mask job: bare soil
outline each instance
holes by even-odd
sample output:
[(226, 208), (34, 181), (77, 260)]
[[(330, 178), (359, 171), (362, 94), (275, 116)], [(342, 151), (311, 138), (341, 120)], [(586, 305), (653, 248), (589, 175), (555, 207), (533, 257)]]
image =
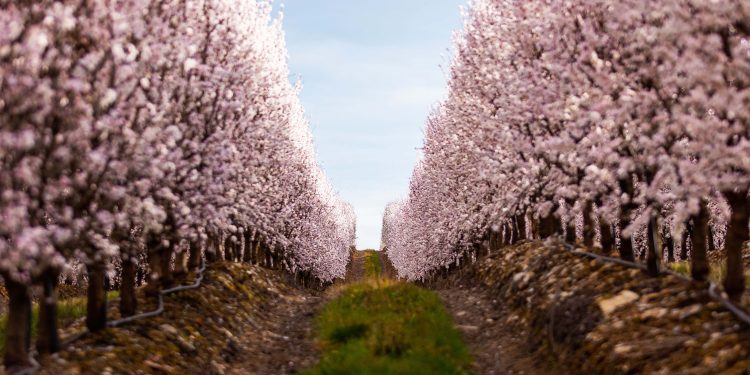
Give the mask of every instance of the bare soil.
[(349, 268), (349, 271), (344, 279), (343, 283), (349, 283), (362, 280), (365, 276), (365, 270), (364, 263), (367, 256), (367, 252), (361, 251), (352, 252), (351, 264)]
[(246, 349), (239, 358), (238, 363), (230, 365), (227, 373), (238, 374), (295, 374), (303, 370), (314, 366), (318, 359), (319, 353), (314, 343), (313, 321), (323, 304), (323, 298), (308, 291), (294, 288), (291, 293), (281, 294), (273, 301), (255, 328), (266, 333), (258, 338), (246, 337), (244, 345)]
[(503, 303), (481, 286), (469, 286), (458, 285), (454, 287), (434, 290), (440, 296), (473, 356), (472, 373), (477, 375), (512, 374), (542, 375), (549, 374), (567, 374), (541, 352), (537, 352), (529, 341), (529, 333), (522, 325), (518, 324), (518, 317), (504, 307)]

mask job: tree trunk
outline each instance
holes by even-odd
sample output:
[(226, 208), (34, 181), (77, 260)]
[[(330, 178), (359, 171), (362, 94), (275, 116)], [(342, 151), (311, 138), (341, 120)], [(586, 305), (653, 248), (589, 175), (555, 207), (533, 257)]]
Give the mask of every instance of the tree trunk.
[(653, 277), (659, 276), (660, 272), (660, 245), (658, 239), (659, 230), (656, 216), (649, 219), (647, 230), (647, 238), (646, 261), (648, 274)]
[(610, 254), (614, 247), (615, 243), (614, 238), (613, 228), (602, 216), (599, 219), (600, 236), (600, 240), (602, 251), (606, 254)]
[(633, 250), (632, 239), (629, 237), (625, 237), (621, 235), (619, 252), (620, 254), (620, 258), (627, 261), (634, 262), (635, 260)]
[(29, 289), (26, 285), (12, 281), (9, 277), (5, 277), (5, 286), (7, 290), (9, 299), (8, 311), (6, 327), (4, 362), (6, 371), (10, 373), (9, 369), (29, 367), (30, 363), (29, 351), (31, 340), (31, 301)]
[(105, 266), (101, 263), (97, 262), (87, 266), (87, 272), (89, 280), (87, 298), (87, 307), (86, 326), (90, 332), (97, 332), (106, 328), (107, 316), (105, 280)]
[(489, 241), (489, 245), (488, 254), (490, 254), (495, 251), (499, 249), (501, 245), (500, 244), (501, 239), (500, 234), (501, 233), (492, 231), (490, 234)]
[(43, 354), (55, 353), (60, 350), (59, 334), (57, 324), (57, 289), (59, 273), (54, 270), (48, 270), (40, 277), (43, 285), (43, 297), (39, 303), (39, 313), (37, 337), (36, 345), (38, 353)]
[(540, 239), (544, 239), (562, 233), (562, 228), (560, 222), (555, 216), (553, 210), (544, 217), (540, 219), (539, 227), (539, 231)]
[(207, 263), (213, 263), (217, 261), (219, 257), (218, 256), (217, 241), (214, 235), (209, 235), (206, 245), (205, 251), (204, 251)]
[(621, 259), (628, 261), (635, 261), (632, 242), (632, 236), (625, 236), (623, 233), (630, 224), (631, 223), (630, 216), (630, 211), (623, 206), (620, 217), (620, 246), (619, 251)]
[(216, 259), (217, 261), (224, 260), (225, 258), (225, 252), (226, 250), (224, 245), (225, 241), (225, 235), (222, 233), (216, 237), (215, 247), (216, 251)]
[(182, 249), (175, 254), (174, 271), (175, 278), (179, 278), (184, 277), (187, 273), (188, 249)]
[(254, 244), (253, 251), (253, 265), (257, 265), (259, 264), (261, 260), (260, 256), (261, 246), (261, 239), (256, 239)]
[(708, 251), (712, 251), (716, 250), (715, 242), (715, 238), (713, 228), (709, 223), (707, 231), (708, 239), (707, 249)]
[(681, 243), (680, 256), (680, 261), (684, 261), (688, 259), (688, 240), (692, 235), (693, 227), (692, 220), (689, 220), (685, 225), (683, 232)]
[(577, 239), (576, 233), (575, 222), (576, 221), (569, 221), (566, 226), (566, 230), (565, 241), (570, 244), (575, 244)]
[(510, 222), (511, 230), (511, 234), (512, 238), (511, 239), (511, 243), (514, 244), (518, 242), (519, 240), (519, 229), (517, 223), (516, 216), (512, 217)]
[(199, 241), (191, 241), (189, 245), (189, 254), (188, 269), (191, 271), (197, 271), (201, 266), (201, 247)]
[(250, 235), (249, 231), (246, 231), (242, 233), (241, 240), (239, 248), (237, 261), (240, 262), (244, 262), (245, 257), (248, 252), (250, 245)]
[(675, 262), (675, 254), (674, 252), (675, 248), (674, 239), (671, 235), (668, 237), (665, 236), (663, 240), (664, 242), (664, 247), (667, 253), (667, 260), (670, 264), (671, 263)]
[(723, 194), (730, 206), (732, 211), (727, 229), (727, 233), (725, 243), (727, 272), (724, 282), (724, 288), (728, 295), (734, 300), (739, 300), (745, 289), (743, 267), (743, 249), (745, 242), (750, 239), (750, 234), (748, 231), (748, 222), (750, 218), (750, 206), (748, 202), (747, 189), (737, 192), (726, 192)]
[(593, 219), (593, 205), (591, 201), (586, 202), (583, 210), (583, 245), (587, 248), (594, 248), (595, 229), (595, 225)]
[(540, 226), (539, 219), (532, 216), (530, 219), (531, 223), (531, 239), (540, 239)]
[(251, 239), (251, 235), (249, 231), (246, 231), (244, 235), (245, 236), (244, 241), (243, 255), (242, 259), (244, 263), (246, 263), (250, 264), (252, 260), (252, 250), (253, 244)]
[(224, 252), (224, 260), (227, 261), (231, 261), (232, 259), (232, 248), (231, 239), (230, 241), (231, 236), (226, 236), (223, 242)]
[[(635, 261), (632, 240), (632, 236), (626, 236), (623, 234), (631, 224), (631, 214), (635, 208), (636, 208), (632, 202), (628, 202), (622, 206), (620, 212), (619, 224), (620, 228), (620, 248), (619, 250), (621, 259), (628, 261)], [(628, 176), (627, 178), (619, 180), (620, 189), (623, 194), (627, 194), (631, 200), (634, 194), (634, 185), (632, 176)]]
[(518, 240), (523, 240), (527, 239), (526, 226), (526, 218), (525, 214), (524, 214), (517, 215), (518, 232), (519, 236), (518, 235)]
[(158, 296), (161, 290), (161, 274), (163, 271), (162, 263), (166, 260), (162, 259), (161, 242), (158, 237), (154, 235), (149, 237), (148, 244), (148, 258), (150, 273), (147, 279), (147, 283), (145, 291), (147, 296), (153, 297)]
[(709, 269), (708, 260), (706, 254), (706, 240), (707, 236), (709, 213), (706, 203), (703, 199), (700, 204), (700, 208), (698, 213), (692, 217), (693, 224), (690, 232), (692, 247), (690, 259), (691, 267), (691, 275), (694, 280), (699, 281), (705, 281), (709, 273)]
[(258, 244), (261, 242), (256, 238), (251, 242), (250, 247), (250, 264), (254, 265), (258, 264)]
[(174, 285), (174, 276), (172, 270), (172, 257), (174, 253), (174, 242), (170, 242), (169, 246), (162, 247), (161, 251), (163, 252), (161, 266), (162, 264), (162, 269), (160, 274), (161, 280), (160, 282), (162, 287), (166, 289)]
[(135, 278), (137, 266), (131, 256), (123, 255), (122, 262), (120, 292), (120, 313), (122, 317), (128, 317), (134, 315), (137, 309), (136, 286)]

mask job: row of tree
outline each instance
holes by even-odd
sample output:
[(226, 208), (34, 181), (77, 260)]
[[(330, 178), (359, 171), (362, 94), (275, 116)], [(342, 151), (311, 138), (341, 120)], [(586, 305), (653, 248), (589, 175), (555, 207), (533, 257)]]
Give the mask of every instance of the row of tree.
[[(88, 281), (88, 327), (92, 332), (106, 327), (105, 280), (115, 278), (121, 289), (121, 314), (127, 316), (136, 312), (135, 285), (139, 269), (148, 271), (147, 284), (151, 295), (173, 283), (174, 275), (199, 267), (204, 257), (215, 259), (220, 248), (226, 258), (265, 262), (325, 282), (343, 276), (355, 233), (353, 208), (336, 197), (316, 162), (310, 132), (298, 96), (300, 87), (290, 83), (281, 18), (273, 16), (270, 2), (232, 0), (25, 0), (0, 2), (0, 273), (10, 296), (5, 357), (6, 369), (29, 364), (30, 287), (43, 287), (37, 348), (42, 354), (58, 350), (55, 291), (61, 277)], [(68, 277), (77, 270), (86, 276)]]
[(473, 254), (479, 249), (524, 239), (562, 235), (591, 247), (597, 245), (607, 252), (617, 250), (623, 259), (633, 260), (640, 252), (654, 275), (665, 257), (689, 256), (693, 278), (704, 281), (709, 271), (706, 251), (721, 246), (726, 254), (725, 291), (737, 299), (744, 291), (742, 248), (748, 239), (750, 170), (750, 3), (740, 0), (713, 1), (677, 0), (626, 0), (615, 2), (603, 0), (475, 0), (469, 10), (464, 31), (457, 37), (447, 99), (428, 117), (423, 158), (414, 169), (408, 198), (387, 207), (384, 244), (402, 277), (420, 279)]

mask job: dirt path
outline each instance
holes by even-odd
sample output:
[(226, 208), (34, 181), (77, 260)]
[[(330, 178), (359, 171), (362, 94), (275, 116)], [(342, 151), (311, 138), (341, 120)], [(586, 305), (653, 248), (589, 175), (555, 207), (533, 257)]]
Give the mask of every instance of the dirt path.
[(367, 256), (367, 253), (363, 251), (356, 251), (353, 255), (352, 264), (349, 272), (346, 276), (344, 280), (344, 284), (353, 282), (358, 281), (364, 279), (365, 274), (365, 270), (364, 263)]
[(459, 285), (448, 288), (434, 290), (441, 298), (452, 317), (457, 328), (461, 331), (465, 341), (474, 359), (472, 374), (564, 374), (540, 355), (532, 353), (533, 349), (527, 344), (528, 333), (523, 331), (513, 322), (515, 317), (505, 312), (500, 301), (494, 299), (483, 287), (465, 287)]
[(254, 326), (259, 336), (245, 338), (242, 343), (243, 349), (237, 363), (225, 372), (228, 374), (295, 374), (312, 367), (317, 363), (320, 354), (314, 342), (314, 318), (319, 312), (326, 300), (320, 294), (301, 289), (292, 289), (294, 293), (286, 294), (279, 294), (268, 301), (268, 308), (257, 316)]

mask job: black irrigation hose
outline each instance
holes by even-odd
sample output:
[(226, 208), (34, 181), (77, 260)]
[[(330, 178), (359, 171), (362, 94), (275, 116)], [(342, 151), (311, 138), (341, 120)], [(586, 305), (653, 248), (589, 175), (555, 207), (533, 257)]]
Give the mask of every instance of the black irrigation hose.
[(155, 310), (112, 321), (107, 323), (107, 327), (118, 327), (140, 319), (152, 317), (160, 315), (164, 310), (164, 304), (163, 297), (168, 294), (186, 290), (195, 289), (200, 286), (204, 276), (204, 272), (206, 269), (205, 259), (202, 263), (202, 267), (198, 271), (198, 275), (193, 284), (177, 286), (172, 288), (160, 291), (158, 298), (158, 304)]
[[(188, 285), (182, 285), (160, 291), (158, 298), (157, 308), (152, 311), (146, 312), (117, 320), (107, 322), (107, 327), (113, 328), (125, 325), (137, 320), (157, 316), (164, 312), (164, 305), (163, 296), (180, 291), (181, 291), (199, 288), (204, 277), (204, 273), (206, 269), (206, 263), (203, 259), (201, 268), (198, 271), (198, 275), (193, 283)], [(61, 346), (66, 347), (74, 342), (87, 336), (90, 332), (86, 330), (67, 339)]]
[(26, 368), (13, 373), (15, 375), (32, 375), (41, 368), (41, 366), (35, 359), (32, 355), (29, 355), (29, 360), (31, 364), (31, 367)]
[[(750, 325), (750, 315), (742, 308), (736, 305), (721, 294), (718, 290), (718, 286), (712, 282), (709, 282), (708, 293), (711, 298), (718, 302), (733, 314), (738, 319), (746, 324)], [(563, 245), (571, 254), (591, 258), (605, 262), (619, 264), (631, 268), (635, 268), (641, 270), (646, 270), (645, 265), (611, 257), (596, 254), (577, 249), (570, 244), (563, 242)], [(691, 279), (670, 269), (660, 270), (660, 274), (674, 276), (686, 282), (692, 282)]]
[(743, 309), (730, 301), (717, 291), (717, 287), (714, 283), (710, 283), (708, 291), (710, 296), (722, 304), (726, 308), (731, 312), (738, 318), (744, 322), (750, 325), (750, 315)]

